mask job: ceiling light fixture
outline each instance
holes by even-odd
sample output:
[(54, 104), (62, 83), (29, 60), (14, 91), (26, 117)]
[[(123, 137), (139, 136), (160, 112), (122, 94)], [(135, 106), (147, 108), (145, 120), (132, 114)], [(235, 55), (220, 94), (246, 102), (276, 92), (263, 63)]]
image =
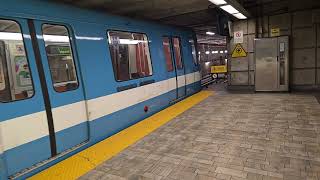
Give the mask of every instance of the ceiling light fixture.
[(206, 34), (209, 35), (215, 35), (215, 33), (213, 32), (207, 31)]
[(231, 14), (234, 16), (239, 19), (246, 19), (248, 18), (241, 13), (237, 13), (235, 14)]
[(230, 14), (235, 14), (240, 12), (232, 6), (230, 5), (227, 5), (219, 7)]
[(214, 4), (218, 7), (222, 9), (232, 15), (238, 19), (248, 19), (246, 18), (250, 17), (250, 13), (240, 4), (235, 0), (209, 0), (210, 2)]
[(226, 4), (226, 1), (222, 0), (208, 0), (211, 2), (216, 5), (222, 5)]

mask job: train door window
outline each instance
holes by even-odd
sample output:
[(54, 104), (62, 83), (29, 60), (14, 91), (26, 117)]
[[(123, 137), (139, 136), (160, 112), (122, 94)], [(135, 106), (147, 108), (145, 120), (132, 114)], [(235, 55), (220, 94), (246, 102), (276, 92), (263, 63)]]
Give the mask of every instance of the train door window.
[(45, 46), (48, 62), (55, 91), (60, 92), (64, 92), (74, 90), (78, 88), (78, 82), (74, 60), (68, 30), (66, 27), (61, 25), (43, 24), (42, 29), (43, 33), (43, 37), (45, 44)]
[(181, 54), (180, 39), (178, 37), (174, 37), (173, 40), (174, 50), (175, 60), (177, 68), (178, 69), (183, 69), (182, 57)]
[(173, 71), (173, 67), (174, 69), (173, 65), (171, 53), (171, 45), (169, 37), (163, 37), (163, 43), (164, 53), (166, 61), (167, 71), (169, 72)]
[(152, 65), (148, 43), (148, 39), (146, 35), (141, 33), (136, 33), (116, 31), (109, 31), (108, 34), (109, 44), (109, 48), (112, 60), (113, 67), (115, 75), (117, 81), (123, 81), (140, 78), (152, 75)]
[(195, 65), (196, 65), (200, 64), (198, 62), (197, 53), (196, 46), (193, 39), (190, 39), (189, 42), (191, 46), (193, 61)]
[(14, 21), (8, 20), (0, 20), (0, 102), (7, 102), (26, 99), (32, 97), (34, 93), (33, 83), (28, 61), (25, 50), (21, 29), (18, 23)]

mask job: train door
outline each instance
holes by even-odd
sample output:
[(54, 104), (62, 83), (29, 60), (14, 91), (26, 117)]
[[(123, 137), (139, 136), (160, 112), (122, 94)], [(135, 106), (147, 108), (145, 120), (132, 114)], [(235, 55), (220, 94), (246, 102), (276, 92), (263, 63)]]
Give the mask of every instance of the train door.
[(29, 24), (37, 61), (39, 70), (42, 69), (43, 73), (39, 75), (44, 77), (43, 83), (46, 87), (47, 91), (44, 95), (48, 117), (52, 152), (56, 151), (53, 155), (57, 154), (86, 142), (89, 138), (87, 108), (86, 106), (84, 90), (79, 65), (77, 61), (77, 56), (75, 52), (75, 45), (72, 40), (72, 31), (67, 25), (38, 21), (30, 21)]
[(44, 103), (39, 78), (32, 48), (32, 44), (30, 38), (27, 20), (16, 18), (1, 18), (0, 21), (0, 106), (0, 163), (5, 160), (5, 166), (1, 166), (0, 171), (0, 179), (7, 179), (7, 177), (1, 177), (2, 173), (11, 176), (30, 166), (47, 159), (51, 156), (48, 126)]
[(173, 54), (172, 49), (171, 40), (168, 36), (164, 36), (162, 39), (164, 56), (165, 56), (166, 66), (166, 73), (167, 77), (169, 80), (167, 85), (169, 90), (174, 90), (173, 92), (169, 93), (170, 98), (169, 96), (170, 101), (175, 101), (177, 98), (177, 88), (176, 73), (173, 60)]
[(186, 94), (186, 84), (185, 69), (183, 61), (181, 45), (181, 41), (180, 38), (176, 37), (173, 37), (172, 40), (172, 46), (174, 63), (176, 75), (176, 79), (177, 95), (177, 99), (183, 98)]

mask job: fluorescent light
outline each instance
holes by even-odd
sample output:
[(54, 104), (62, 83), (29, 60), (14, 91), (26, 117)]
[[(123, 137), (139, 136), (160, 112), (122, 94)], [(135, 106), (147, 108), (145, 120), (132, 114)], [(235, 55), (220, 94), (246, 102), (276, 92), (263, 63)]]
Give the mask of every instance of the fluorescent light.
[(234, 8), (234, 7), (230, 5), (227, 5), (219, 7), (230, 14), (240, 13), (239, 12), (239, 11)]
[(226, 4), (226, 1), (222, 0), (209, 0), (210, 2), (216, 5), (221, 5)]
[(202, 52), (198, 52), (199, 56), (201, 53)]
[(119, 39), (119, 43), (122, 44), (135, 45), (139, 43), (145, 43), (148, 42), (143, 40), (139, 40), (125, 39)]
[(237, 13), (235, 14), (231, 14), (234, 16), (239, 19), (246, 19), (248, 18), (241, 13)]
[(44, 41), (49, 42), (64, 42), (68, 43), (69, 41), (69, 37), (67, 36), (51, 35), (43, 35), (43, 37)]
[(224, 53), (224, 51), (220, 51), (220, 54)]
[(206, 51), (205, 54), (210, 54), (210, 52), (208, 51)]
[(215, 35), (215, 33), (213, 32), (208, 31), (208, 32), (205, 33), (208, 35)]
[(228, 51), (226, 50), (223, 52), (228, 53)]
[(211, 62), (206, 62), (205, 65), (209, 65), (210, 63)]
[(92, 37), (80, 36), (76, 36), (76, 39), (83, 40), (93, 40), (98, 41), (99, 40), (103, 40), (103, 37)]
[(22, 34), (20, 33), (16, 33), (4, 32), (0, 32), (0, 39), (3, 40), (20, 40), (24, 39), (22, 38)]

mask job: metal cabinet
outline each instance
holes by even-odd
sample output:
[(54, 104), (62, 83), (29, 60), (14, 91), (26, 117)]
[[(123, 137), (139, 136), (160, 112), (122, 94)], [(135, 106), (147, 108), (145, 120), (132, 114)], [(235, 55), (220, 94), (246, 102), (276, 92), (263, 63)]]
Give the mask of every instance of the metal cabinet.
[(255, 91), (288, 91), (289, 89), (289, 46), (289, 40), (288, 36), (283, 36), (283, 37), (255, 39)]

